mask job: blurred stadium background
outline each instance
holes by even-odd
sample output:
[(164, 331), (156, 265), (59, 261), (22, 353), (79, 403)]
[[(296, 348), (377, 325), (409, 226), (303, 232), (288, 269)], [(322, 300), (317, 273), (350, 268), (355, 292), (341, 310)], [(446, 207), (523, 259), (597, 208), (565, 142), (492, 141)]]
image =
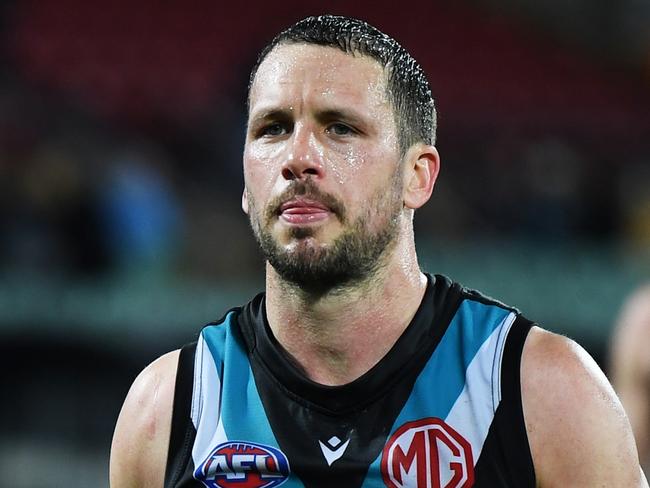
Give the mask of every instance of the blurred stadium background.
[(444, 167), (431, 203), (416, 216), (419, 249), (427, 271), (441, 272), (517, 306), (544, 326), (577, 339), (604, 365), (612, 324), (623, 298), (650, 275), (650, 4), (647, 0), (547, 0), (416, 1), (411, 3), (331, 0), (325, 6), (292, 0), (282, 2), (126, 1), (39, 0), (2, 2), (0, 9), (0, 359), (3, 400), (0, 407), (0, 488), (105, 487), (111, 431), (128, 387), (139, 370), (158, 355), (193, 339), (200, 326), (245, 300), (263, 285), (263, 265), (239, 205), (242, 183), (240, 167), (245, 121), (244, 101), (248, 72), (259, 50), (278, 30), (311, 13), (338, 13), (364, 18), (398, 39), (426, 68), (439, 109), (439, 145)]

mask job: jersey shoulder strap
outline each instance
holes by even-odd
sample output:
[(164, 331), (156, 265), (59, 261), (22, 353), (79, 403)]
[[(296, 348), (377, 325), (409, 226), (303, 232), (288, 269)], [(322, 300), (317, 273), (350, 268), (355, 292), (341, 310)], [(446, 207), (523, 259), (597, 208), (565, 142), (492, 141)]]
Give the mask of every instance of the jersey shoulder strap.
[[(220, 319), (206, 324), (197, 340), (182, 347), (180, 352), (175, 384), (175, 388), (171, 424), (171, 430), (165, 474), (164, 488), (188, 488), (203, 485), (193, 478), (193, 457), (192, 453), (197, 434), (197, 429), (202, 403), (202, 394), (201, 375), (206, 344), (205, 339), (206, 334), (218, 342), (223, 342), (223, 325), (228, 321), (228, 317), (233, 313), (237, 314), (240, 308), (232, 308)], [(222, 334), (216, 333), (219, 330)]]
[(180, 351), (175, 387), (170, 437), (164, 487), (169, 488), (175, 487), (185, 471), (188, 463), (191, 458), (191, 452), (196, 433), (191, 417), (191, 408), (193, 392), (195, 355), (197, 343), (193, 342), (182, 347)]
[(496, 411), (480, 456), (475, 468), (476, 479), (486, 481), (476, 483), (476, 488), (495, 486), (497, 479), (506, 486), (529, 487), (536, 487), (536, 480), (523, 412), (520, 375), (523, 347), (528, 334), (534, 323), (519, 314), (508, 334), (502, 356), (500, 378), (501, 400)]

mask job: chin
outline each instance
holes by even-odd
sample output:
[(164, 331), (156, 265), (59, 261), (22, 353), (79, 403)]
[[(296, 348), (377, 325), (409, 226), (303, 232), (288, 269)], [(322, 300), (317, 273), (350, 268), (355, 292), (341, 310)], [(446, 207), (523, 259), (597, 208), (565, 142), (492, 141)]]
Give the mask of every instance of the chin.
[(316, 250), (329, 248), (335, 241), (337, 237), (326, 234), (322, 229), (311, 226), (293, 227), (285, 231), (279, 236), (275, 238), (276, 245), (280, 248), (284, 248), (288, 252), (292, 252), (295, 250), (302, 250), (306, 251), (311, 250), (316, 251)]
[(326, 251), (329, 246), (319, 241), (313, 237), (305, 237), (298, 239), (291, 239), (288, 244), (284, 248), (286, 253), (295, 258), (307, 259), (307, 260), (320, 258)]
[(288, 230), (288, 235), (291, 240), (315, 240), (316, 229), (310, 226), (298, 227), (293, 227)]

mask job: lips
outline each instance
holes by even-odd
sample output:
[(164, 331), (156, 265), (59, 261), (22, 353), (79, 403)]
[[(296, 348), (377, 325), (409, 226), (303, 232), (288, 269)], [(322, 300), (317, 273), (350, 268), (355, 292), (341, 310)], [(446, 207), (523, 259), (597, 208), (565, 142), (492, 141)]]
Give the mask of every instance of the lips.
[(320, 221), (328, 218), (332, 211), (328, 206), (318, 201), (309, 199), (293, 199), (283, 203), (280, 207), (280, 218), (291, 224), (306, 224)]

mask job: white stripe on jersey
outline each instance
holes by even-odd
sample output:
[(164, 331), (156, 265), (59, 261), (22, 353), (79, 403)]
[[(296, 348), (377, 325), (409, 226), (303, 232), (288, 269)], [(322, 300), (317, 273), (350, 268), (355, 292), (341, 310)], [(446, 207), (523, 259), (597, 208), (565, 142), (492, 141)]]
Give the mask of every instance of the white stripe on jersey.
[[(455, 402), (447, 416), (445, 422), (455, 429), (471, 444), (474, 463), (477, 462), (500, 399), (500, 377), (501, 361), (506, 339), (509, 331), (516, 318), (516, 314), (510, 312), (482, 345), (466, 370), (466, 382), (463, 390)], [(472, 422), (466, 421), (473, 418)]]
[[(211, 453), (215, 446), (227, 441), (227, 437), (225, 433), (220, 414), (221, 400), (221, 384), (216, 364), (201, 333), (197, 343), (194, 373), (194, 387), (192, 403), (192, 421), (196, 430), (196, 438), (192, 450), (192, 456), (195, 466), (199, 466)], [(201, 385), (209, 385), (209, 388), (202, 388)]]

